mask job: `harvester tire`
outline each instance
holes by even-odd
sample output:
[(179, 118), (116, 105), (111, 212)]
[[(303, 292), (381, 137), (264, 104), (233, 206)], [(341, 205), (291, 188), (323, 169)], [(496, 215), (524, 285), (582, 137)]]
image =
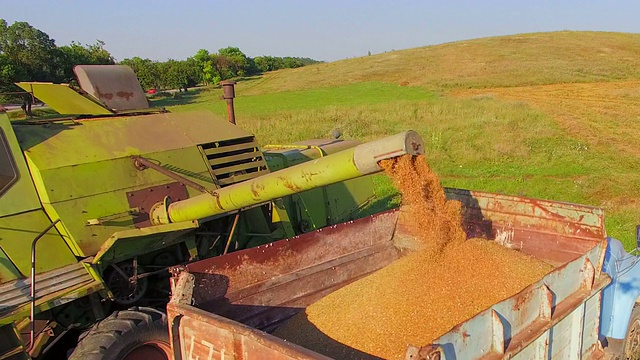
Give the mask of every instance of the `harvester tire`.
[(171, 358), (166, 314), (153, 308), (141, 307), (134, 307), (128, 310), (118, 311), (96, 324), (88, 331), (81, 336), (77, 346), (68, 359), (73, 360), (127, 360), (136, 359), (153, 360), (160, 359), (165, 360)]

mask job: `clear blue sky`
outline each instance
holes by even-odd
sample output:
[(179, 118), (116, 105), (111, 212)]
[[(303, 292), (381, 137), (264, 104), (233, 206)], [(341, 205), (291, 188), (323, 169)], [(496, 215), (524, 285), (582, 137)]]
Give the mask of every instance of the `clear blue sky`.
[(16, 21), (25, 21), (45, 32), (61, 46), (74, 41), (90, 45), (98, 39), (106, 42), (106, 47), (117, 60), (135, 56), (163, 61), (169, 58), (185, 59), (201, 48), (214, 52), (223, 47), (235, 46), (251, 57), (262, 55), (310, 57), (315, 59), (329, 61), (389, 51), (488, 36), (556, 30), (582, 30), (640, 32), (640, 1), (575, 1), (533, 1), (479, 0), (475, 1), (389, 0), (305, 0), (226, 0), (222, 1), (184, 0), (128, 0), (49, 1), (45, 0), (13, 1), (3, 0), (0, 6), (0, 16), (10, 24)]

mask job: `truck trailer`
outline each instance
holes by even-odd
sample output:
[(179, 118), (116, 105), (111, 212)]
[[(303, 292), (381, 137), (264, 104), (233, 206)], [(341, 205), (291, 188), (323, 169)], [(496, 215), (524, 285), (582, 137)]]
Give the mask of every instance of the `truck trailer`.
[[(405, 359), (567, 359), (634, 358), (638, 352), (637, 332), (638, 320), (634, 304), (638, 296), (637, 258), (625, 252), (620, 242), (606, 236), (602, 210), (596, 207), (457, 189), (446, 189), (447, 198), (461, 201), (463, 205), (463, 227), (468, 237), (480, 237), (535, 257), (553, 266), (553, 271), (515, 295), (492, 305), (426, 344), (408, 344)], [(173, 268), (173, 297), (167, 308), (173, 359), (326, 359), (324, 355), (269, 334), (285, 321), (328, 294), (382, 268), (411, 251), (413, 235), (395, 209), (262, 246)], [(355, 351), (352, 358), (376, 358)]]

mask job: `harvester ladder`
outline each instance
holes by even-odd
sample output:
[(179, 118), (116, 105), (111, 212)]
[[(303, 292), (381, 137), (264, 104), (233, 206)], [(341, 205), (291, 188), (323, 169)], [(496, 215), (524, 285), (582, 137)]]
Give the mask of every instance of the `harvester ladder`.
[(32, 349), (34, 345), (35, 331), (35, 314), (36, 292), (36, 246), (38, 241), (61, 220), (57, 219), (40, 232), (32, 242), (31, 251), (31, 269), (30, 300), (31, 300), (30, 307), (30, 341), (27, 350), (28, 353)]

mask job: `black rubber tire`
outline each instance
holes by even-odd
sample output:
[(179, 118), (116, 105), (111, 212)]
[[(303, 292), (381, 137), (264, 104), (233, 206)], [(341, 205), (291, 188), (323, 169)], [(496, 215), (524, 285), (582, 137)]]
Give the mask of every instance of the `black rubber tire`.
[(91, 329), (83, 334), (80, 338), (77, 346), (68, 359), (73, 360), (121, 360), (134, 349), (138, 349), (148, 344), (161, 344), (165, 351), (169, 346), (169, 338), (166, 314), (153, 308), (141, 307), (134, 307), (127, 310), (115, 312), (108, 317), (94, 325)]
[(640, 359), (640, 305), (636, 304), (633, 309), (630, 320), (624, 344), (624, 354), (626, 359), (635, 360)]

